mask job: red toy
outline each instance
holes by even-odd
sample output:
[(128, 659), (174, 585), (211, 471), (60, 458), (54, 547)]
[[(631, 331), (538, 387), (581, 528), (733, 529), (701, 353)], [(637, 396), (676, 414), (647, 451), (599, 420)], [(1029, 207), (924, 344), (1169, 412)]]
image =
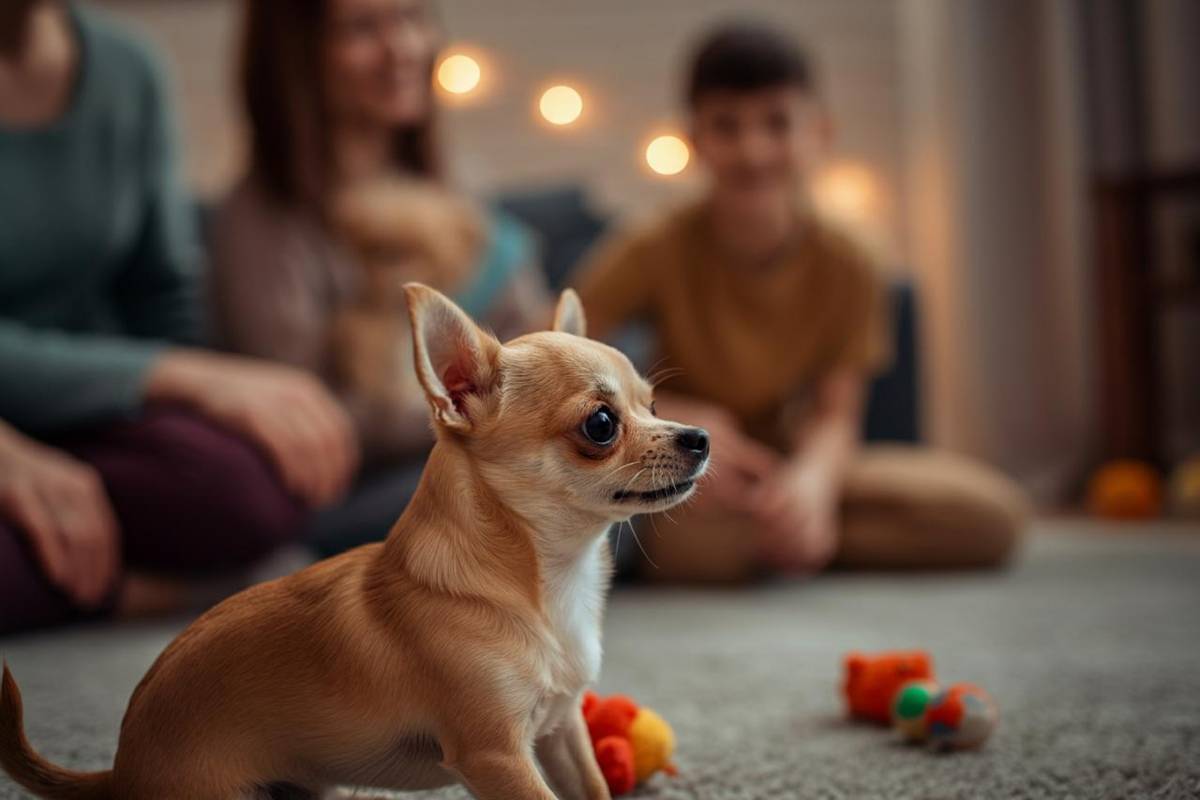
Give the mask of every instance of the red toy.
[(845, 679), (843, 690), (849, 711), (852, 716), (886, 725), (891, 723), (892, 702), (897, 690), (906, 683), (913, 680), (934, 680), (932, 660), (926, 651), (891, 651), (870, 655), (853, 651), (845, 657)]
[(612, 795), (616, 796), (631, 792), (637, 784), (633, 750), (629, 740), (619, 736), (610, 736), (594, 743), (596, 759)]
[(638, 706), (632, 699), (624, 695), (613, 695), (603, 699), (590, 691), (584, 695), (583, 714), (593, 743), (597, 743), (607, 737), (613, 736), (626, 737), (629, 728), (638, 713)]
[(647, 708), (639, 708), (633, 700), (623, 695), (615, 695), (605, 698), (588, 691), (583, 698), (582, 710), (598, 763), (613, 796), (629, 793), (640, 783), (659, 771), (673, 775), (677, 773), (670, 759), (675, 745), (674, 736), (669, 726), (659, 715)]

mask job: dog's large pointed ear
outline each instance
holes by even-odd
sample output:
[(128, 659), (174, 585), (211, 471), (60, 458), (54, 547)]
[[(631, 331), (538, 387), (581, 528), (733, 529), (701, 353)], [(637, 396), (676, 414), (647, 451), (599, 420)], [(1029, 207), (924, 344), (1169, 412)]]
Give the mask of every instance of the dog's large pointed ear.
[(495, 386), (500, 343), (491, 335), (482, 330), (453, 302), (436, 290), (422, 284), (410, 283), (404, 286), (412, 332), (415, 370), (430, 403), (435, 420), (450, 429), (462, 432), (469, 431), (485, 411), (487, 396)]
[(582, 337), (586, 337), (586, 319), (581, 301), (577, 293), (573, 289), (567, 288), (561, 294), (556, 308), (552, 330), (571, 334)]

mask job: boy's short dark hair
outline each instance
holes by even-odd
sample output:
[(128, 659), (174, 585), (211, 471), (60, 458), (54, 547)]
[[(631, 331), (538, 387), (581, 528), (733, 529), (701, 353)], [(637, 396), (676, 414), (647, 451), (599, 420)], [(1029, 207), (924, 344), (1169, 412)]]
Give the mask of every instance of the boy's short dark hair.
[(749, 92), (762, 89), (788, 86), (807, 92), (814, 90), (815, 82), (809, 57), (794, 39), (765, 23), (745, 21), (724, 24), (709, 32), (694, 50), (686, 84), (686, 101), (693, 109), (704, 95), (717, 91)]

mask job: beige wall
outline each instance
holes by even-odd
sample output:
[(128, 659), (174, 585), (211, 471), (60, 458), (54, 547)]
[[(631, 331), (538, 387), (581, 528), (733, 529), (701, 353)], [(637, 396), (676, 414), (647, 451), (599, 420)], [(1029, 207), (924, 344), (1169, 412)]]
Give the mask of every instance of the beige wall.
[[(900, 228), (893, 199), (900, 171), (900, 144), (896, 16), (893, 0), (811, 0), (784, 2), (765, 0), (558, 0), (440, 0), (437, 5), (451, 41), (466, 41), (484, 50), (496, 81), (476, 102), (448, 108), (446, 128), (454, 173), (462, 184), (478, 192), (572, 180), (584, 183), (603, 207), (621, 212), (637, 212), (688, 190), (697, 175), (667, 180), (647, 174), (640, 159), (645, 140), (654, 131), (677, 120), (677, 81), (684, 49), (704, 27), (735, 14), (750, 14), (772, 20), (809, 41), (821, 62), (838, 125), (840, 154), (866, 164), (878, 179), (882, 197), (884, 238), (894, 241)], [(103, 4), (132, 19), (150, 34), (172, 63), (186, 122), (189, 173), (201, 192), (216, 193), (236, 174), (241, 154), (235, 103), (231, 102), (230, 64), (237, 30), (237, 3), (230, 0), (105, 0)], [(574, 80), (584, 91), (587, 102), (584, 119), (572, 130), (551, 130), (535, 121), (532, 111), (538, 89), (554, 78)]]
[(236, 172), (241, 159), (241, 139), (238, 128), (235, 98), (231, 97), (232, 79), (231, 60), (235, 51), (236, 23), (233, 4), (227, 0), (104, 0), (98, 3), (131, 22), (150, 38), (167, 62), (177, 94), (177, 105), (182, 119), (187, 170), (193, 185), (203, 194), (212, 195), (224, 187)]

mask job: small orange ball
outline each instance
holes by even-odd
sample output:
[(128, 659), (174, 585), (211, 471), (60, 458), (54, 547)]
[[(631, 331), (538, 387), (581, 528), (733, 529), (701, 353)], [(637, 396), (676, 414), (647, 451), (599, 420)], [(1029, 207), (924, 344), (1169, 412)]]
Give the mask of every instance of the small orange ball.
[(1160, 513), (1163, 500), (1162, 480), (1154, 468), (1143, 462), (1132, 460), (1112, 461), (1102, 467), (1093, 475), (1088, 488), (1088, 505), (1091, 512), (1100, 517), (1129, 520), (1153, 518)]

